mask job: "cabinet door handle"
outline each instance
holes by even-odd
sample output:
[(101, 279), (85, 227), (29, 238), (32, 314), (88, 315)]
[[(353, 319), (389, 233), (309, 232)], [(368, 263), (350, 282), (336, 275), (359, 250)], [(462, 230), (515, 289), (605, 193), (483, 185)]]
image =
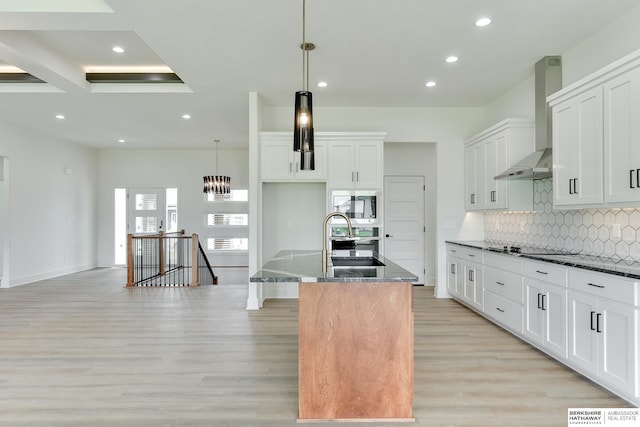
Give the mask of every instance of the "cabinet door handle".
[(572, 195), (573, 193), (572, 187), (572, 183), (573, 179), (569, 179), (569, 194)]
[(470, 194), (470, 204), (475, 204), (475, 193), (471, 193), (473, 194)]
[(292, 173), (293, 169), (292, 166), (292, 162), (289, 163), (290, 168), (288, 169), (290, 169), (290, 173)]
[(356, 182), (354, 180), (354, 172), (352, 171), (351, 175), (353, 176), (351, 178), (352, 182)]
[(546, 295), (544, 294), (542, 294), (542, 302), (541, 309), (544, 311), (546, 311)]
[(455, 274), (455, 268), (456, 264), (454, 263), (452, 263), (451, 266), (451, 274)]
[(356, 171), (356, 182), (359, 182), (359, 171)]
[(468, 256), (472, 258), (475, 257), (475, 254), (468, 254)]
[(543, 275), (547, 275), (549, 273), (547, 272), (536, 270), (536, 273), (543, 274)]
[(470, 281), (473, 282), (474, 282), (475, 276), (475, 272), (474, 270), (470, 270)]
[(505, 284), (501, 282), (497, 281), (496, 280), (496, 284), (497, 284), (501, 286), (505, 286)]
[(596, 332), (598, 333), (602, 333), (601, 324), (602, 313), (597, 313), (596, 318)]
[(629, 186), (631, 189), (635, 188), (634, 185), (633, 180), (633, 176), (634, 170), (632, 169), (630, 170), (629, 171)]
[(590, 329), (593, 331), (597, 330), (596, 329), (594, 326), (594, 319), (595, 311), (591, 311), (590, 314), (591, 318), (590, 319)]
[(640, 187), (640, 169), (636, 169), (636, 186), (637, 188)]
[(587, 283), (587, 285), (594, 287), (600, 288), (603, 289), (605, 288), (605, 285), (600, 285), (591, 283)]
[(505, 312), (506, 311), (500, 308), (496, 307), (496, 310), (502, 313), (503, 313)]
[(539, 293), (537, 295), (537, 308), (540, 309), (542, 308), (541, 299), (542, 295), (543, 294)]

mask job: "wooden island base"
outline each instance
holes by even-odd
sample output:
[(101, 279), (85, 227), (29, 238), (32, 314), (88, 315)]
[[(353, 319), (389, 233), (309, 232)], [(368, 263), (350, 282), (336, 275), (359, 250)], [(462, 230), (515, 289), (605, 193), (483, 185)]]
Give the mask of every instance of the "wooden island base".
[(413, 337), (412, 284), (403, 282), (299, 282), (299, 421), (335, 420), (340, 421), (414, 421), (412, 413), (413, 387)]

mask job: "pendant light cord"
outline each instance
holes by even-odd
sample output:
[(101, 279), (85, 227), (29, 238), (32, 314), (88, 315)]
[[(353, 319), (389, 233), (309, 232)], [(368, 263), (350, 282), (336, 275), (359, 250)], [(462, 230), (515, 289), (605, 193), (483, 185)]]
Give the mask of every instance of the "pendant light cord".
[(306, 44), (305, 32), (306, 28), (305, 29), (306, 23), (306, 0), (303, 0), (302, 27), (302, 41), (303, 59), (302, 82), (304, 91), (308, 91), (308, 52)]
[(218, 174), (219, 172), (219, 152), (218, 148), (219, 142), (220, 141), (216, 140), (216, 168), (215, 173)]

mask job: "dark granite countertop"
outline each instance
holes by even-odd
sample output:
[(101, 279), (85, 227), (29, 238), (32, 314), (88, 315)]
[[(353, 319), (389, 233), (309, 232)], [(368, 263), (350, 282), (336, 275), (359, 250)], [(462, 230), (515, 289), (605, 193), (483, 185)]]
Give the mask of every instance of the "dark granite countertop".
[[(547, 254), (543, 253), (537, 254), (522, 254), (507, 252), (497, 252), (493, 249), (502, 245), (509, 245), (509, 243), (496, 242), (492, 241), (446, 241), (444, 242), (479, 249), (486, 250), (490, 252), (504, 254), (510, 256), (517, 256), (527, 259), (552, 263), (556, 264), (626, 277), (633, 279), (640, 279), (640, 263), (616, 258), (599, 257), (580, 253), (574, 254), (564, 253)], [(546, 248), (542, 248), (541, 252), (546, 251), (554, 251)]]
[(278, 253), (250, 278), (250, 282), (378, 282), (417, 282), (417, 277), (408, 271), (384, 257), (376, 257), (385, 264), (384, 266), (368, 267), (330, 267), (325, 274), (322, 270), (322, 254), (320, 250), (283, 250)]

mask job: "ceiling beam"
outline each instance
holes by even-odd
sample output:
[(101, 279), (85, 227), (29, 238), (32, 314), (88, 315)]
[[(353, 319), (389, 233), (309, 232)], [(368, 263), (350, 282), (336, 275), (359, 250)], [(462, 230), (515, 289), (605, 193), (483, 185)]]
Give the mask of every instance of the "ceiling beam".
[(0, 31), (0, 60), (15, 66), (53, 86), (67, 92), (82, 90), (89, 91), (89, 84), (86, 80), (84, 70), (50, 49), (44, 42), (31, 32), (23, 31)]

